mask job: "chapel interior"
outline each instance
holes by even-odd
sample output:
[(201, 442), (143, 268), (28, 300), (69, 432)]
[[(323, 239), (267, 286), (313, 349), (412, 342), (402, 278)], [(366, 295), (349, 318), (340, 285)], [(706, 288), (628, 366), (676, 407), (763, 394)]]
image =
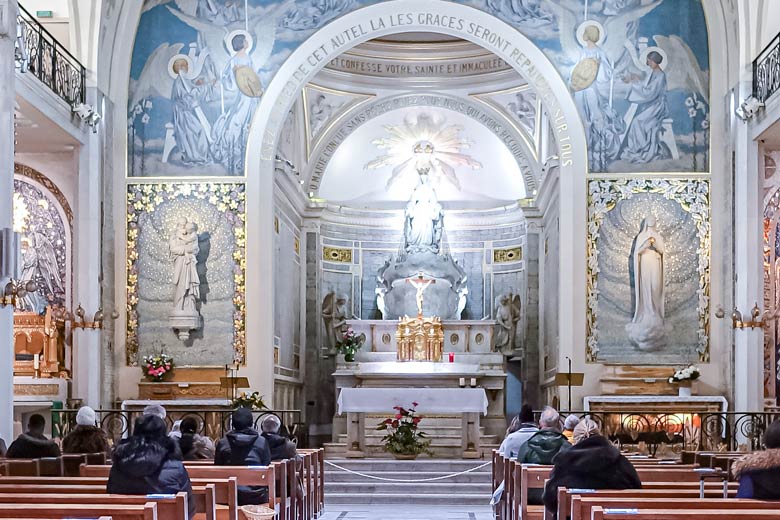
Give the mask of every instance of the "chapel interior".
[[(278, 506), (278, 519), (365, 518), (348, 507), (370, 508), (369, 518), (393, 518), (380, 507), (402, 504), (429, 507), (419, 518), (539, 518), (521, 498), (529, 470), (498, 452), (512, 421), (528, 405), (539, 415), (547, 407), (597, 421), (601, 434), (631, 459), (707, 466), (715, 452), (727, 458), (768, 447), (764, 436), (780, 411), (780, 4), (765, 0), (0, 0), (0, 438), (10, 445), (36, 413), (46, 418), (45, 435), (59, 443), (76, 425), (78, 409), (89, 405), (112, 447), (125, 441), (147, 405), (165, 406), (168, 426), (196, 416), (200, 433), (217, 441), (230, 429), (230, 412), (241, 406), (280, 418), (284, 431), (316, 464), (304, 489), (320, 496)], [(423, 418), (413, 424), (431, 441), (412, 455), (396, 453), (385, 436), (400, 414), (416, 407)], [(439, 486), (414, 485), (414, 473), (441, 480)], [(714, 478), (728, 497), (728, 466)], [(8, 470), (0, 456), (0, 503)], [(474, 472), (448, 486), (447, 475)]]

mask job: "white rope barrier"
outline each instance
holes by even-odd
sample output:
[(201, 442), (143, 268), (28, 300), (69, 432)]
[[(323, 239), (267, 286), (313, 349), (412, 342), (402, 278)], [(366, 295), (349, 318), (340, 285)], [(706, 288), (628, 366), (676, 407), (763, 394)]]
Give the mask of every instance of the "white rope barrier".
[(432, 481), (443, 480), (472, 472), (485, 467), (491, 465), (492, 461), (480, 465), (461, 472), (441, 476), (422, 479), (394, 479), (376, 476), (363, 473), (348, 469), (327, 460), (324, 460), (326, 464), (343, 471), (367, 478), (383, 481), (406, 483), (428, 482)]

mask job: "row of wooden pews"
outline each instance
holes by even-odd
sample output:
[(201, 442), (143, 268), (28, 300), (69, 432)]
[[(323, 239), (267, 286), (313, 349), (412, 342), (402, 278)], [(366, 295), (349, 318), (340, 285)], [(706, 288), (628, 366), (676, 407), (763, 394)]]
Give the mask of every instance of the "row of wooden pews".
[(94, 453), (92, 454), (64, 454), (60, 456), (35, 459), (16, 459), (0, 458), (0, 476), (78, 476), (81, 464), (106, 464), (106, 453)]
[[(188, 508), (187, 496), (184, 492), (176, 495), (110, 495), (105, 492), (111, 465), (81, 463), (78, 476), (60, 476), (20, 475), (9, 470), (0, 477), (0, 518), (89, 518), (108, 517), (121, 520), (186, 520)], [(198, 520), (242, 520), (244, 516), (237, 504), (237, 489), (239, 485), (267, 486), (269, 490), (269, 507), (276, 509), (279, 520), (311, 520), (321, 514), (324, 503), (324, 451), (318, 450), (298, 450), (301, 461), (287, 460), (273, 463), (266, 467), (215, 466), (212, 461), (184, 462), (192, 482)], [(40, 464), (27, 464), (28, 468), (36, 467), (41, 468)]]
[[(736, 499), (737, 483), (726, 480), (727, 473), (714, 461), (735, 459), (737, 454), (730, 454), (726, 457), (713, 457), (711, 467), (703, 467), (697, 462), (684, 463), (673, 461), (662, 461), (644, 458), (631, 460), (642, 482), (642, 490), (626, 490), (558, 489), (558, 518), (563, 520), (569, 517), (573, 520), (605, 519), (610, 520), (630, 519), (634, 520), (665, 519), (691, 520), (709, 518), (736, 518), (744, 516), (780, 519), (780, 509), (777, 502), (756, 500)], [(496, 515), (499, 520), (531, 520), (548, 518), (544, 506), (528, 504), (529, 489), (543, 489), (553, 466), (527, 465), (502, 457), (496, 450), (493, 454), (493, 485), (494, 491), (504, 481), (504, 491), (501, 501), (496, 504)]]

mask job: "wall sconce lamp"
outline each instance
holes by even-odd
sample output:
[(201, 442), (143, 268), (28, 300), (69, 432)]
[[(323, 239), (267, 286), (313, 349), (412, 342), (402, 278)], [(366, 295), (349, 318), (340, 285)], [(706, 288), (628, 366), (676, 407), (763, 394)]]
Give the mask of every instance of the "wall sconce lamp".
[[(62, 307), (55, 309), (53, 315), (56, 320), (62, 322), (70, 321), (72, 329), (102, 329), (104, 320), (104, 312), (101, 306), (92, 316), (92, 321), (85, 321), (86, 313), (80, 303), (74, 314)], [(118, 319), (119, 313), (115, 310), (109, 315), (113, 319)]]
[[(762, 314), (756, 302), (750, 312), (751, 319), (746, 321), (745, 321), (741, 312), (740, 312), (736, 306), (731, 314), (732, 328), (736, 329), (755, 328), (762, 328), (769, 319), (776, 318), (770, 310), (765, 310)], [(725, 317), (725, 311), (720, 305), (716, 308), (715, 317), (721, 319)]]
[(38, 286), (34, 280), (20, 281), (11, 279), (5, 286), (0, 294), (0, 306), (15, 306), (19, 298), (24, 298), (29, 293), (37, 292)]

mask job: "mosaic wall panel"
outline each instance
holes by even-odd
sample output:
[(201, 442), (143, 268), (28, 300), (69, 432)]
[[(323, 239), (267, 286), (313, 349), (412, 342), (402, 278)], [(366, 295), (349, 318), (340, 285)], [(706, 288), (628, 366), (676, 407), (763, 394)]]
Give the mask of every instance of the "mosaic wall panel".
[[(588, 134), (590, 171), (631, 172), (708, 171), (709, 165), (709, 53), (706, 21), (700, 0), (606, 0), (599, 2), (464, 0), (465, 4), (487, 12), (517, 28), (546, 53), (570, 87)], [(128, 176), (243, 175), (246, 142), (252, 115), (266, 86), (292, 52), (314, 32), (345, 13), (379, 1), (375, 0), (350, 0), (330, 2), (303, 0), (269, 0), (189, 2), (145, 0), (134, 44), (129, 82), (128, 123)], [(418, 20), (411, 21), (436, 28), (453, 24), (491, 47), (499, 46), (481, 26), (433, 10)], [(350, 35), (323, 42), (323, 51), (331, 60), (348, 46)], [(365, 21), (353, 30), (357, 35), (391, 22), (389, 17)]]
[(709, 294), (710, 226), (709, 185), (707, 180), (621, 180), (589, 181), (587, 329), (587, 356), (589, 361), (632, 364), (676, 364), (709, 360)]
[[(245, 363), (245, 236), (246, 232), (244, 185), (231, 183), (171, 183), (128, 185), (127, 207), (127, 363), (134, 366), (143, 355), (163, 351), (172, 356), (178, 366), (220, 366), (234, 362)], [(189, 340), (183, 341), (174, 333), (169, 321), (174, 299), (174, 264), (169, 247), (169, 241), (181, 218), (197, 224), (197, 272), (200, 284), (200, 297), (196, 306), (202, 318), (202, 328), (193, 332)]]
[[(21, 166), (17, 170), (36, 182), (32, 182), (19, 175), (14, 180), (13, 210), (15, 230), (21, 233), (21, 264), (19, 270), (19, 279), (36, 281), (38, 287), (37, 291), (28, 294), (17, 302), (17, 309), (21, 311), (43, 313), (47, 305), (70, 306), (66, 296), (70, 282), (68, 278), (71, 259), (70, 241), (72, 226), (72, 215), (66, 201), (58, 189), (39, 173)], [(57, 193), (38, 187), (44, 179)]]

